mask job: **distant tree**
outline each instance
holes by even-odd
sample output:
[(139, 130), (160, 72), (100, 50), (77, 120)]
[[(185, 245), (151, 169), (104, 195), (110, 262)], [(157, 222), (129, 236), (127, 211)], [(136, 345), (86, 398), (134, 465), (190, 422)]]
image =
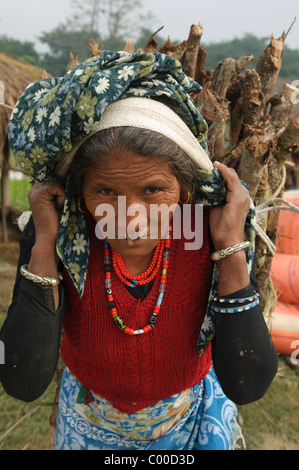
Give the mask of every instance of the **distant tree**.
[[(205, 65), (205, 69), (214, 69), (217, 63), (227, 57), (231, 57), (235, 59), (252, 54), (255, 58), (250, 68), (254, 68), (260, 55), (269, 43), (269, 38), (258, 38), (251, 34), (246, 34), (241, 38), (236, 38), (231, 41), (226, 41), (218, 43), (210, 43), (205, 45), (207, 55)], [(299, 75), (299, 50), (293, 50), (285, 46), (283, 58), (282, 68), (279, 76), (283, 78), (294, 79), (298, 79)]]
[(101, 24), (100, 20), (105, 12), (105, 0), (86, 0), (83, 2), (80, 0), (72, 0), (72, 9), (74, 12), (72, 17), (68, 22), (76, 27), (74, 28), (86, 27), (88, 30), (96, 32), (99, 34)]
[(99, 38), (93, 38), (108, 42), (120, 38), (124, 38), (132, 40), (138, 35), (142, 26), (146, 22), (148, 28), (153, 18), (152, 12), (142, 13), (143, 4), (141, 0), (86, 0), (83, 2), (80, 0), (72, 0), (73, 17), (69, 20), (70, 24), (77, 29), (86, 28), (97, 33)]
[(51, 31), (43, 33), (40, 37), (40, 41), (47, 45), (50, 49), (48, 53), (44, 54), (42, 61), (43, 66), (50, 74), (58, 76), (64, 74), (66, 66), (70, 59), (70, 51), (81, 61), (87, 58), (89, 54), (88, 42), (91, 37), (100, 44), (102, 49), (107, 49), (116, 50), (123, 49), (126, 40), (135, 40), (145, 21), (148, 26), (153, 18), (150, 13), (146, 15), (137, 12), (142, 9), (142, 4), (140, 0), (86, 0), (83, 2), (79, 0), (72, 0), (72, 7), (73, 15), (64, 23), (59, 25)]
[(39, 66), (40, 61), (39, 53), (36, 51), (33, 43), (28, 41), (22, 42), (16, 39), (10, 38), (5, 35), (0, 35), (0, 52), (1, 52), (14, 57), (23, 59), (35, 66)]
[(286, 46), (283, 57), (282, 68), (279, 76), (283, 78), (298, 80), (299, 78), (299, 50), (296, 50), (290, 49)]
[(70, 53), (73, 53), (81, 61), (89, 57), (89, 49), (88, 44), (90, 37), (94, 36), (92, 33), (84, 29), (80, 30), (72, 30), (64, 25), (60, 25), (51, 31), (43, 33), (40, 37), (40, 41), (49, 47), (49, 52), (45, 53), (41, 59), (42, 67), (46, 69), (48, 73), (54, 76), (60, 76), (64, 75), (66, 71), (66, 67), (70, 60)]
[(235, 38), (229, 41), (223, 41), (218, 43), (214, 43), (204, 44), (207, 54), (205, 65), (206, 69), (213, 69), (217, 64), (217, 63), (225, 58), (230, 57), (236, 59), (240, 57), (252, 54), (256, 58), (252, 65), (253, 68), (259, 56), (264, 49), (267, 45), (269, 38), (258, 38), (253, 35), (248, 33), (241, 38)]

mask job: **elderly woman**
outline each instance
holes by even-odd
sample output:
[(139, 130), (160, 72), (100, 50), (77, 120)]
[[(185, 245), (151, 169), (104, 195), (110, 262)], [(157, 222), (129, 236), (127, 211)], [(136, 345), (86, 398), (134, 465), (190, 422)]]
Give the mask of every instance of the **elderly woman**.
[[(236, 421), (236, 405), (252, 402), (263, 396), (276, 373), (277, 356), (258, 304), (257, 286), (254, 280), (254, 210), (248, 193), (234, 171), (219, 163), (212, 164), (206, 152), (207, 125), (189, 95), (201, 88), (183, 73), (179, 62), (160, 54), (104, 52), (100, 56), (88, 60), (61, 78), (50, 78), (33, 84), (25, 90), (13, 113), (9, 128), (10, 142), (17, 161), (36, 180), (29, 193), (32, 215), (21, 238), (19, 267), (11, 306), (1, 332), (1, 339), (5, 345), (5, 365), (0, 366), (1, 381), (7, 393), (21, 400), (30, 401), (40, 396), (51, 382), (57, 363), (62, 329), (61, 354), (66, 367), (62, 378), (55, 449), (234, 449), (243, 437)], [(156, 207), (168, 210), (153, 211)]]

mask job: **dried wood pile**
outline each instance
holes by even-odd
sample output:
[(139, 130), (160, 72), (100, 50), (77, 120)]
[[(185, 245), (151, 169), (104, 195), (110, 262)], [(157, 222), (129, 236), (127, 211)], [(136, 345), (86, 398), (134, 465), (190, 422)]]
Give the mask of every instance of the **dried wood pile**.
[[(235, 169), (241, 180), (246, 183), (256, 207), (267, 201), (282, 197), (285, 188), (286, 166), (292, 159), (292, 153), (299, 147), (299, 114), (294, 113), (293, 97), (297, 90), (286, 82), (277, 93), (272, 94), (281, 68), (285, 41), (290, 30), (277, 38), (271, 37), (269, 44), (258, 59), (255, 69), (249, 68), (255, 58), (251, 55), (237, 59), (225, 58), (212, 70), (205, 70), (206, 51), (201, 42), (203, 31), (203, 25), (192, 25), (188, 39), (177, 45), (173, 45), (169, 39), (159, 51), (166, 53), (181, 61), (184, 72), (203, 86), (201, 92), (193, 97), (201, 113), (209, 125), (209, 153), (212, 160), (217, 160)], [(272, 258), (274, 254), (273, 248), (277, 240), (277, 226), (279, 211), (275, 210), (266, 213), (258, 220), (268, 239), (267, 243), (260, 232), (257, 239), (256, 273), (260, 291), (261, 305), (266, 315), (275, 307), (275, 297), (271, 288), (269, 276)], [(157, 51), (157, 44), (152, 35), (144, 50), (151, 52)]]
[[(292, 100), (298, 90), (287, 83), (274, 93), (282, 62), (285, 40), (294, 22), (289, 29), (278, 38), (271, 37), (269, 44), (258, 59), (255, 69), (249, 67), (255, 59), (252, 55), (241, 57), (237, 60), (225, 57), (213, 70), (205, 70), (206, 49), (202, 44), (203, 24), (195, 24), (191, 26), (188, 39), (178, 44), (172, 44), (170, 38), (159, 50), (155, 36), (162, 28), (152, 34), (144, 48), (144, 52), (159, 52), (167, 54), (180, 61), (184, 72), (202, 86), (202, 91), (192, 98), (209, 125), (208, 144), (209, 154), (213, 162), (217, 160), (235, 169), (241, 179), (247, 186), (259, 214), (258, 207), (263, 203), (282, 197), (285, 189), (286, 175), (286, 167), (292, 164), (292, 155), (299, 146), (299, 108), (295, 109)], [(273, 210), (258, 216), (260, 229), (257, 235), (256, 274), (260, 292), (260, 302), (265, 315), (270, 314), (276, 305), (276, 296), (269, 277), (272, 259), (275, 253), (275, 244), (277, 240), (277, 227), (279, 210)], [(92, 56), (99, 55), (100, 45), (91, 39), (89, 45)], [(134, 44), (128, 41), (123, 50), (134, 53)], [(274, 201), (271, 209), (275, 209)]]

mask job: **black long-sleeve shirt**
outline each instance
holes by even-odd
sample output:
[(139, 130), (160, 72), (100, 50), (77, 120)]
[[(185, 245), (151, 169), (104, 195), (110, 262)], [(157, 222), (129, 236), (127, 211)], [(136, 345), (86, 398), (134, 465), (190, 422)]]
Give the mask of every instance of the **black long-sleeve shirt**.
[[(45, 288), (26, 279), (19, 274), (20, 265), (29, 263), (32, 248), (35, 240), (33, 219), (31, 218), (20, 239), (20, 255), (12, 302), (9, 308), (7, 317), (0, 332), (0, 339), (5, 345), (5, 364), (0, 365), (0, 380), (7, 394), (24, 401), (33, 401), (43, 394), (53, 377), (57, 364), (64, 315), (67, 307), (67, 298), (63, 287), (59, 284), (59, 294), (60, 302), (56, 312), (52, 288)], [(216, 314), (216, 334), (212, 344), (212, 353), (214, 368), (224, 392), (231, 400), (238, 404), (245, 404), (259, 399), (265, 394), (277, 371), (278, 358), (260, 308), (257, 306), (250, 310), (239, 313), (225, 314)], [(232, 298), (250, 297), (258, 289), (253, 275), (250, 283), (246, 288), (225, 297)], [(141, 298), (147, 293), (136, 289), (131, 293)]]

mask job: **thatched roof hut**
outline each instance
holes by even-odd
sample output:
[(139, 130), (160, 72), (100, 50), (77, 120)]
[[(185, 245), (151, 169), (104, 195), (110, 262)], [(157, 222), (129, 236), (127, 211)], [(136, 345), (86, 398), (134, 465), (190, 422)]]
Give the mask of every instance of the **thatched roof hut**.
[[(40, 79), (40, 70), (25, 61), (21, 61), (11, 57), (3, 53), (0, 53), (0, 80), (4, 83), (5, 89), (5, 103), (13, 107), (26, 87), (31, 83)], [(3, 151), (7, 137), (7, 130), (9, 118), (10, 118), (11, 110), (0, 106), (0, 156)]]
[(0, 153), (1, 175), (1, 185), (2, 207), (1, 207), (3, 238), (4, 243), (8, 241), (7, 222), (7, 216), (9, 212), (10, 197), (9, 184), (9, 166), (8, 125), (12, 109), (27, 86), (31, 83), (40, 79), (40, 71), (29, 63), (15, 59), (0, 52), (0, 82), (3, 82), (5, 91), (4, 98), (5, 107), (0, 105)]

